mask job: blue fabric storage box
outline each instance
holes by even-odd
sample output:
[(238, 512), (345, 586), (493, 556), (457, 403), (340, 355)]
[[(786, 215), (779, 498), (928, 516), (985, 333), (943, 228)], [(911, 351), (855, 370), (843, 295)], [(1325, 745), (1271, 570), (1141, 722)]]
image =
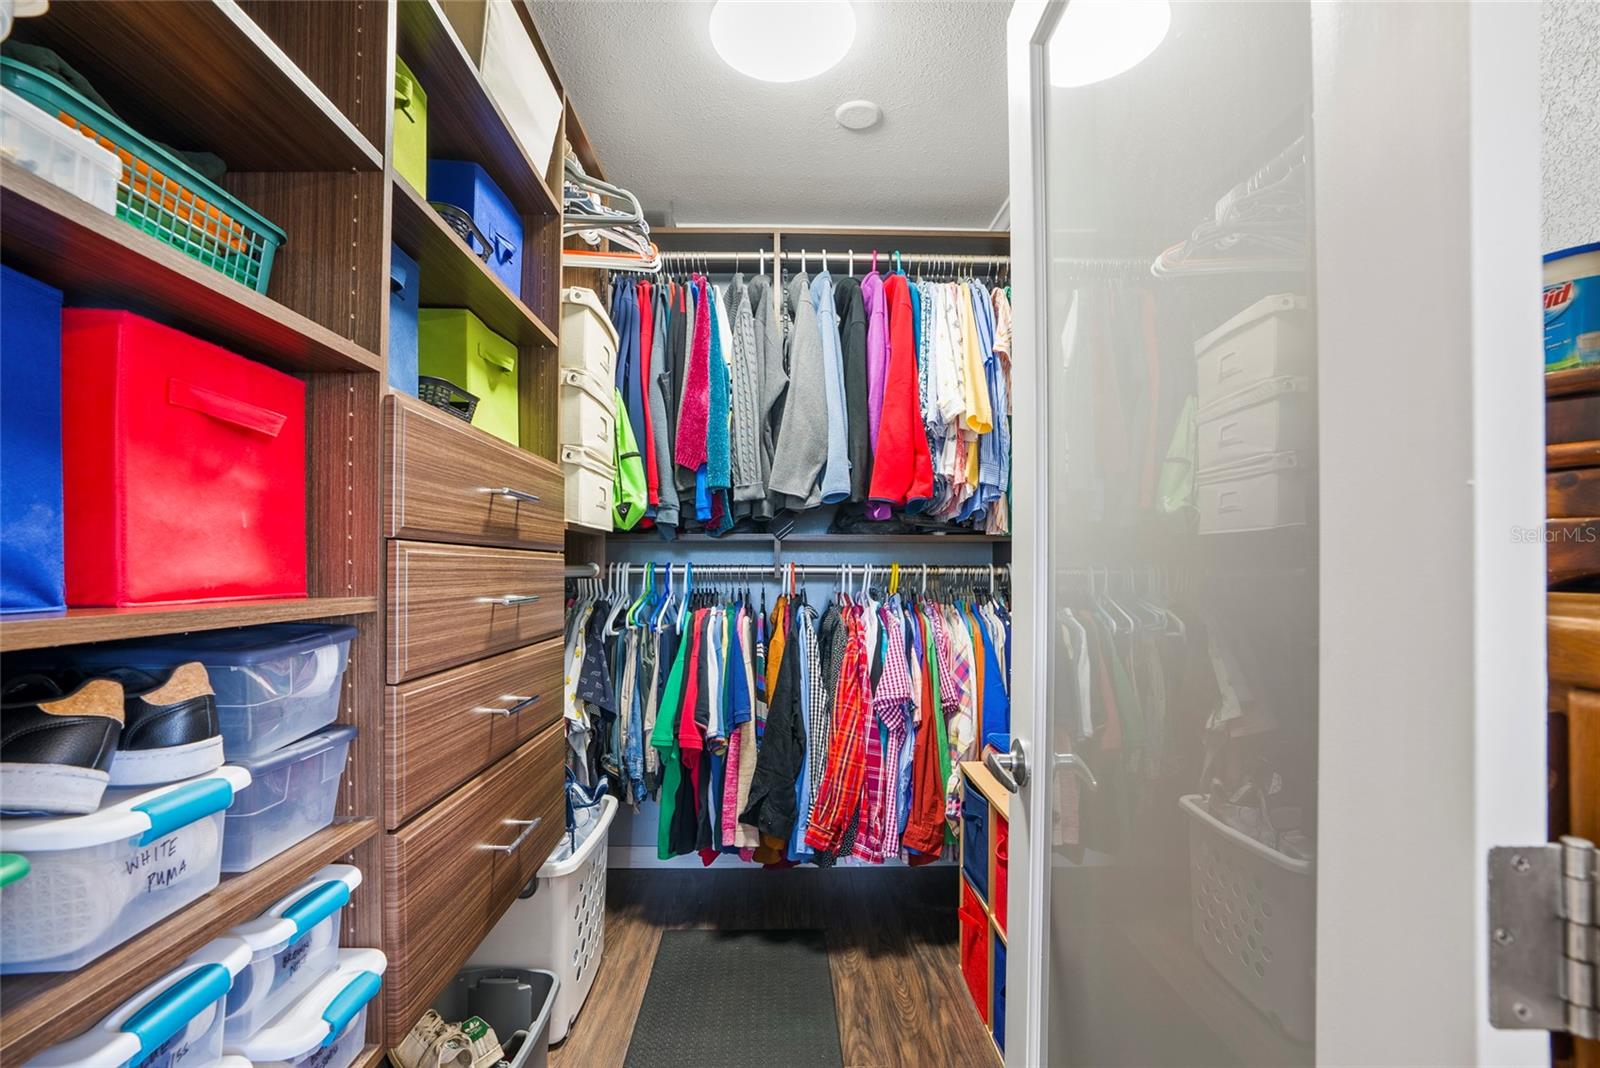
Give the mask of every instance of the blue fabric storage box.
[(428, 172), (428, 197), (431, 202), (441, 202), (453, 205), (470, 215), (477, 232), (468, 241), (469, 246), (484, 259), (490, 268), (520, 300), (522, 293), (522, 265), (523, 229), (520, 217), (509, 200), (479, 164), (464, 161), (430, 160)]
[(397, 245), (391, 244), (391, 277), (389, 342), (387, 371), (389, 386), (414, 397), (418, 395), (418, 315), (420, 300), (420, 276), (418, 264)]
[(0, 267), (0, 416), (0, 564), (0, 613), (64, 608), (61, 367), (62, 292), (7, 267)]

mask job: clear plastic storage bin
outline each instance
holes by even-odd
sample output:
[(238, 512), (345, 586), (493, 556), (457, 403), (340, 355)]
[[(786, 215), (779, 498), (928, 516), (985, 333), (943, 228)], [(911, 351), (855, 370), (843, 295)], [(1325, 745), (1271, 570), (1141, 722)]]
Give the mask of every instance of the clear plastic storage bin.
[(364, 1047), (368, 1004), (379, 991), (388, 960), (379, 949), (339, 949), (337, 965), (288, 1008), (245, 1039), (226, 1038), (226, 1052), (247, 1057), (256, 1068), (288, 1068), (293, 1065), (320, 1068), (347, 1068)]
[(222, 870), (230, 873), (248, 871), (332, 822), (348, 749), (357, 732), (355, 727), (341, 726), (325, 730), (262, 756), (241, 759), (236, 762), (250, 771), (252, 784), (240, 793), (227, 813), (222, 864)]
[(208, 775), (152, 789), (108, 790), (97, 812), (79, 816), (0, 819), (0, 849), (23, 856), (31, 867), (26, 875), (0, 889), (0, 974), (58, 972), (78, 969), (216, 887), (219, 881), (224, 829), (224, 810), (251, 781), (248, 770), (226, 765)]
[(328, 865), (275, 904), (260, 917), (229, 932), (251, 948), (251, 960), (235, 980), (227, 1002), (226, 1036), (232, 1041), (246, 1038), (279, 1014), (337, 966), (340, 928), (344, 907), (363, 878), (359, 869), (350, 865)]
[(259, 757), (331, 724), (337, 718), (343, 676), (355, 626), (287, 623), (201, 633), (174, 640), (129, 642), (73, 649), (70, 657), (78, 666), (119, 666), (161, 669), (196, 659), (206, 665), (216, 696), (226, 758), (231, 761)]
[(237, 939), (223, 938), (209, 943), (169, 974), (139, 992), (90, 1029), (26, 1062), (26, 1068), (118, 1068), (135, 1064), (143, 1068), (213, 1068), (221, 1063), (225, 1001), (234, 978), (249, 961), (249, 949)]
[(123, 167), (115, 153), (88, 139), (9, 89), (0, 87), (0, 154), (7, 160), (86, 201), (108, 214), (116, 214), (117, 188)]

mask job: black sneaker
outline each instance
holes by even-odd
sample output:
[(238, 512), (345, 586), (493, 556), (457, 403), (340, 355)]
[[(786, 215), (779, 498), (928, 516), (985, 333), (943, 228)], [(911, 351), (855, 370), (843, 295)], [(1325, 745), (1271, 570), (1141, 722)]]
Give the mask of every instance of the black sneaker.
[(33, 674), (6, 681), (0, 700), (0, 809), (9, 814), (85, 814), (97, 810), (108, 781), (124, 718), (124, 692), (119, 681), (96, 677), (83, 682), (68, 694), (49, 677)]
[(223, 746), (213, 690), (203, 664), (191, 661), (163, 673), (131, 668), (115, 668), (106, 673), (121, 682), (125, 692), (123, 729), (111, 770), (111, 785), (119, 787), (161, 784), (197, 776), (216, 769), (223, 763)]

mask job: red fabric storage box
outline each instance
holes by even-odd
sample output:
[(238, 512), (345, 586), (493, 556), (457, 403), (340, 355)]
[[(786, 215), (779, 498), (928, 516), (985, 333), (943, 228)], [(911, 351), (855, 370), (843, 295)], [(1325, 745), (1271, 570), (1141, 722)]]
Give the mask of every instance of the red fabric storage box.
[(991, 906), (997, 927), (1002, 935), (1006, 934), (1008, 870), (1008, 822), (1006, 818), (995, 816), (992, 831), (994, 854), (994, 867), (991, 882)]
[(63, 432), (66, 590), (68, 605), (131, 605), (307, 595), (305, 387), (300, 380), (126, 311), (70, 309), (63, 312)]
[(989, 993), (990, 989), (989, 956), (991, 937), (990, 924), (976, 893), (966, 879), (962, 876), (959, 920), (960, 966), (966, 985), (982, 1020), (986, 1026), (990, 1019)]

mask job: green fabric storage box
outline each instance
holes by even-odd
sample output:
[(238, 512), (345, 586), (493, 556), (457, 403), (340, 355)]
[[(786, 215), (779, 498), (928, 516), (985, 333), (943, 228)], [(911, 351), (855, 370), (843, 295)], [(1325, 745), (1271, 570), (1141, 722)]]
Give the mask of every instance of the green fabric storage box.
[(426, 197), (428, 141), (427, 137), (428, 117), (427, 94), (406, 65), (397, 55), (395, 74), (393, 130), (393, 155), (395, 171), (420, 195)]
[(515, 445), (519, 445), (519, 421), (517, 350), (515, 343), (491, 331), (469, 309), (423, 308), (419, 312), (419, 370), (422, 375), (444, 378), (479, 399), (471, 424)]

